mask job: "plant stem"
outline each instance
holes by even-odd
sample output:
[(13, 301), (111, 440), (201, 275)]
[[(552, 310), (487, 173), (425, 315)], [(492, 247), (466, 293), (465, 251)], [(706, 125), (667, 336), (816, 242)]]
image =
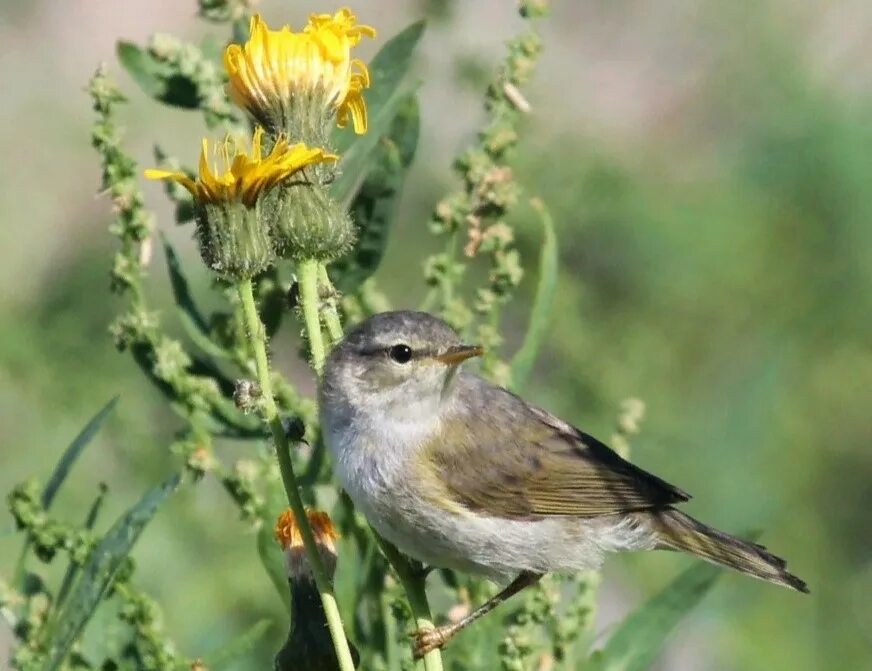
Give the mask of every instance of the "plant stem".
[(319, 284), (329, 291), (332, 295), (330, 300), (324, 310), (324, 319), (332, 344), (337, 343), (343, 336), (343, 330), (335, 302), (335, 290), (329, 278), (325, 265), (321, 263), (318, 268)]
[(22, 589), (24, 585), (24, 579), (26, 571), (26, 562), (30, 547), (30, 541), (28, 537), (25, 537), (21, 550), (15, 564), (13, 571), (12, 585), (17, 589)]
[(384, 622), (385, 636), (385, 662), (389, 671), (400, 671), (400, 661), (397, 654), (397, 628), (395, 619), (392, 615), (390, 606), (384, 589), (379, 593), (379, 600), (381, 616)]
[[(251, 279), (241, 280), (237, 287), (254, 356), (263, 400), (263, 416), (272, 432), (279, 467), (289, 503), (300, 530), (306, 553), (322, 603), (341, 671), (354, 671), (354, 665), (331, 582), (322, 562), (297, 484), (290, 455), (290, 448), (273, 395), (266, 349), (266, 333), (256, 308)], [(315, 307), (315, 324), (320, 351), (320, 362), (322, 366), (324, 353), (316, 304)], [(313, 360), (315, 356), (315, 348), (313, 344)]]
[[(420, 630), (435, 629), (426, 594), (424, 578), (420, 572), (416, 572), (409, 560), (394, 546), (376, 534), (376, 538), (382, 551), (396, 572), (405, 591), (415, 620), (416, 628)], [(426, 671), (443, 671), (441, 652), (438, 648), (424, 655), (423, 662)]]
[[(408, 559), (395, 547), (375, 533), (380, 548), (397, 574), (407, 596), (418, 629), (434, 629), (425, 587), (425, 579), (420, 573), (415, 571)], [(335, 309), (325, 311), (325, 320), (332, 342), (338, 342), (343, 335), (341, 323)], [(425, 671), (443, 671), (441, 652), (437, 648), (423, 657)], [(329, 291), (334, 290), (325, 266), (321, 264), (318, 274), (322, 285)], [(301, 299), (306, 303), (301, 281)]]
[(319, 263), (313, 259), (308, 259), (300, 262), (297, 268), (301, 304), (305, 326), (309, 341), (312, 367), (320, 378), (325, 360), (325, 350), (321, 328), (319, 311), (320, 297), (318, 289), (318, 271)]

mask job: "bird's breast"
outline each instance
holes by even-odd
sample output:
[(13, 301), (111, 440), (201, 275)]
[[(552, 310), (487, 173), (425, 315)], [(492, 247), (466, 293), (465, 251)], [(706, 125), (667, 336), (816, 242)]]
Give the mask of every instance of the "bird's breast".
[(375, 523), (375, 518), (395, 517), (399, 500), (415, 496), (416, 478), (414, 477), (416, 460), (422, 449), (437, 428), (438, 420), (428, 421), (421, 419), (398, 421), (386, 421), (365, 412), (346, 413), (336, 415), (321, 411), (325, 442), (333, 457), (336, 473), (343, 487), (358, 507)]

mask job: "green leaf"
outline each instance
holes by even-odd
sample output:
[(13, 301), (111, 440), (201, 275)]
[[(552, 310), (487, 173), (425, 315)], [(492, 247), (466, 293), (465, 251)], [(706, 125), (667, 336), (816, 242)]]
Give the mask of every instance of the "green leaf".
[(526, 334), (521, 346), (513, 358), (511, 364), (511, 377), (513, 390), (521, 388), (527, 381), (547, 332), (553, 308), (558, 276), (558, 251), (557, 240), (552, 219), (545, 205), (537, 200), (533, 205), (540, 215), (543, 231), (543, 237), (539, 262), (539, 278), (535, 297)]
[(71, 595), (49, 627), (47, 660), (43, 671), (54, 671), (59, 668), (110, 587), (115, 576), (145, 527), (151, 520), (159, 507), (178, 486), (181, 478), (175, 474), (164, 483), (148, 492), (114, 524), (90, 555)]
[(95, 415), (91, 419), (69, 445), (56, 465), (52, 474), (42, 493), (42, 504), (44, 508), (49, 509), (58, 491), (68, 475), (72, 467), (85, 448), (91, 441), (115, 406), (119, 397), (115, 396)]
[(173, 247), (164, 235), (160, 235), (163, 244), (173, 293), (176, 303), (190, 322), (199, 330), (205, 333), (209, 330), (206, 321), (195, 304), (190, 293), (188, 282), (182, 271), (178, 256)]
[(261, 619), (250, 628), (221, 647), (205, 656), (204, 660), (204, 666), (213, 671), (218, 671), (223, 668), (236, 668), (232, 663), (236, 661), (242, 656), (250, 654), (260, 640), (272, 626), (272, 621), (268, 619)]
[(354, 251), (331, 266), (331, 276), (338, 289), (347, 293), (358, 287), (375, 272), (382, 260), (389, 236), (396, 208), (407, 170), (414, 158), (419, 136), (420, 122), (419, 107), (416, 95), (412, 94), (403, 99), (387, 133), (378, 144), (371, 159), (373, 167), (359, 189), (351, 205), (352, 218), (358, 228), (359, 239)]
[(684, 616), (694, 608), (724, 572), (722, 568), (700, 561), (681, 574), (659, 593), (650, 599), (622, 622), (609, 639), (603, 649), (594, 654), (589, 665), (584, 667), (589, 671), (645, 671), (662, 651), (668, 636)]
[[(54, 608), (60, 608), (65, 601), (70, 589), (79, 573), (80, 566), (75, 561), (69, 561), (54, 603)], [(109, 488), (104, 483), (100, 483), (98, 494), (91, 506), (87, 514), (85, 521), (84, 528), (89, 531), (93, 530), (104, 501)]]
[(219, 359), (232, 359), (231, 354), (212, 340), (209, 334), (209, 326), (201, 311), (197, 308), (190, 291), (189, 286), (174, 248), (165, 236), (161, 236), (174, 299), (178, 308), (181, 322), (186, 333), (197, 347), (207, 354)]
[(146, 94), (166, 104), (186, 109), (196, 109), (199, 105), (198, 85), (191, 79), (183, 75), (167, 64), (153, 57), (149, 52), (130, 42), (119, 41), (116, 46), (117, 57), (122, 65)]
[(404, 29), (385, 44), (370, 64), (371, 86), (365, 93), (369, 119), (367, 134), (356, 136), (349, 128), (338, 132), (334, 140), (337, 152), (343, 156), (340, 165), (341, 172), (330, 190), (336, 199), (346, 205), (351, 202), (357, 187), (365, 178), (370, 156), (382, 136), (386, 134), (397, 111), (407, 92), (402, 88), (402, 81), (409, 70), (414, 50), (424, 31), (425, 22), (419, 21)]
[[(254, 415), (248, 416), (241, 412), (230, 398), (223, 396), (214, 399), (209, 412), (202, 412), (194, 415), (200, 426), (214, 435), (242, 439), (267, 437), (268, 432), (263, 423)], [(153, 344), (149, 342), (140, 342), (132, 345), (130, 351), (134, 360), (149, 381), (164, 395), (173, 411), (185, 420), (192, 420), (191, 409), (179, 402), (176, 392), (171, 385), (157, 376), (154, 369), (155, 354)], [(195, 374), (212, 378), (221, 389), (230, 389), (234, 384), (209, 361), (192, 357), (192, 363), (189, 372)]]

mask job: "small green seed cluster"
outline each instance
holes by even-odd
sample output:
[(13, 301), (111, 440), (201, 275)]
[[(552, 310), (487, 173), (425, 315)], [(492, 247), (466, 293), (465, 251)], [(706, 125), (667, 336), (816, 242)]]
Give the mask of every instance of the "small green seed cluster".
[(154, 600), (131, 583), (132, 570), (120, 580), (116, 578), (113, 589), (121, 604), (118, 617), (130, 630), (130, 642), (122, 648), (120, 655), (121, 668), (141, 669), (145, 671), (159, 671), (191, 668), (192, 662), (179, 656), (173, 643), (164, 632), (160, 608)]
[[(441, 200), (436, 206), (430, 222), (431, 233), (448, 237), (445, 251), (431, 256), (425, 261), (424, 276), (432, 291), (427, 303), (436, 302), (444, 318), (458, 329), (468, 330), (477, 316), (478, 322), (475, 337), (491, 354), (502, 344), (499, 326), (501, 309), (510, 299), (523, 278), (523, 269), (519, 253), (514, 246), (514, 232), (505, 219), (519, 199), (520, 189), (508, 164), (511, 154), (518, 141), (518, 126), (529, 105), (520, 90), (530, 79), (542, 48), (542, 38), (532, 29), (509, 41), (505, 60), (487, 89), (485, 101), (489, 119), (478, 135), (478, 143), (464, 152), (455, 162), (454, 169), (461, 181), (461, 187)], [(461, 283), (468, 263), (476, 257), (486, 257), (490, 263), (486, 284), (476, 289), (471, 308), (455, 289)], [(508, 367), (492, 354), (485, 358), (485, 372), (500, 382), (508, 382)], [(543, 11), (531, 11), (525, 2), (520, 13), (526, 18), (539, 17)]]
[(232, 131), (243, 132), (243, 126), (230, 104), (224, 91), (225, 78), (223, 72), (212, 58), (207, 57), (199, 47), (181, 40), (175, 36), (167, 33), (156, 33), (150, 37), (147, 47), (149, 54), (169, 71), (187, 83), (193, 89), (197, 107), (203, 112), (206, 123), (210, 127), (222, 126)]
[(140, 365), (171, 390), (190, 415), (209, 411), (220, 397), (214, 381), (190, 373), (191, 360), (180, 343), (161, 333), (157, 314), (147, 309), (142, 284), (147, 272), (147, 262), (151, 256), (153, 217), (145, 208), (142, 193), (138, 186), (138, 169), (136, 163), (122, 148), (120, 131), (116, 123), (117, 106), (125, 100), (102, 66), (92, 78), (89, 89), (98, 117), (92, 132), (93, 145), (101, 156), (103, 177), (102, 188), (113, 199), (115, 218), (109, 231), (118, 238), (120, 245), (113, 262), (112, 287), (115, 292), (131, 297), (130, 307), (113, 322), (110, 329), (119, 350), (130, 350)]
[[(44, 499), (38, 482), (32, 479), (15, 486), (7, 498), (8, 507), (17, 526), (41, 563), (49, 564), (63, 554), (68, 560), (68, 568), (58, 590), (53, 592), (38, 571), (23, 573), (21, 589), (15, 589), (0, 581), (0, 612), (11, 625), (18, 643), (12, 661), (15, 669), (29, 671), (43, 668), (47, 660), (47, 630), (57, 623), (58, 615), (72, 586), (74, 573), (85, 566), (97, 545), (97, 538), (92, 529), (106, 490), (102, 485), (88, 518), (83, 526), (61, 521), (50, 515), (42, 503)], [(117, 617), (124, 627), (122, 632), (114, 632), (120, 636), (117, 657), (107, 657), (98, 668), (160, 670), (181, 668), (190, 664), (174, 653), (174, 646), (162, 629), (160, 612), (156, 603), (132, 584), (136, 566), (128, 556), (118, 570), (105, 598), (118, 598)], [(70, 669), (96, 667), (75, 648), (63, 668)]]
[[(524, 671), (530, 667), (528, 661), (535, 651), (540, 650), (548, 630), (552, 629), (557, 618), (556, 606), (559, 601), (559, 594), (552, 576), (544, 576), (534, 588), (529, 589), (523, 594), (524, 601), (523, 606), (506, 618), (506, 635), (499, 648), (502, 671)], [(543, 661), (539, 658), (537, 664)], [(532, 668), (538, 668), (535, 663)]]
[(44, 562), (51, 562), (59, 551), (69, 554), (73, 562), (81, 565), (93, 546), (94, 540), (92, 536), (71, 525), (59, 521), (49, 516), (42, 505), (39, 487), (37, 481), (32, 479), (13, 487), (7, 498), (8, 506), (18, 529), (24, 531), (38, 558)]
[(246, 18), (251, 8), (256, 2), (256, 0), (198, 0), (199, 11), (199, 15), (208, 20), (216, 22), (227, 22), (243, 20)]
[(92, 129), (92, 143), (102, 158), (102, 190), (110, 195), (115, 213), (115, 219), (109, 231), (121, 240), (121, 248), (115, 258), (112, 271), (112, 289), (120, 294), (126, 291), (138, 292), (150, 254), (150, 241), (154, 226), (153, 217), (144, 207), (143, 195), (138, 185), (138, 172), (136, 162), (122, 150), (121, 135), (114, 118), (116, 109), (125, 99), (102, 65), (91, 80), (88, 88), (98, 118)]

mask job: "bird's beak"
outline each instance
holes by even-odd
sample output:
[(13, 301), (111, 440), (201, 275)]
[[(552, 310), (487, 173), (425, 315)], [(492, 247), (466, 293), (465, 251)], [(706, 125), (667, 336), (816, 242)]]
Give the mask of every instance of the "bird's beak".
[(446, 365), (456, 365), (472, 357), (481, 356), (484, 352), (484, 348), (477, 345), (458, 345), (450, 348), (443, 353), (433, 357), (438, 361)]

